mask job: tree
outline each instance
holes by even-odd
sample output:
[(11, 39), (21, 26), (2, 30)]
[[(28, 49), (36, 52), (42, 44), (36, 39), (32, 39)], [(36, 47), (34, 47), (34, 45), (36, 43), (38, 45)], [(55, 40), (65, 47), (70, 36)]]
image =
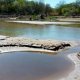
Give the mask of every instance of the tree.
[(48, 14), (49, 15), (52, 10), (52, 8), (47, 4), (46, 6), (45, 4), (41, 2), (37, 2), (24, 0), (0, 0), (0, 14), (12, 15), (16, 14), (14, 15), (27, 15), (25, 14), (30, 15), (35, 15), (44, 14)]
[(48, 3), (47, 5), (46, 3), (45, 12), (46, 16), (51, 15), (49, 14), (53, 12), (53, 10)]
[[(80, 15), (80, 3), (79, 5), (80, 1), (78, 2), (74, 2), (69, 4), (62, 4), (62, 5), (57, 7), (57, 12), (60, 14), (58, 15), (69, 16), (76, 16)], [(60, 4), (61, 4), (61, 3), (60, 2)]]

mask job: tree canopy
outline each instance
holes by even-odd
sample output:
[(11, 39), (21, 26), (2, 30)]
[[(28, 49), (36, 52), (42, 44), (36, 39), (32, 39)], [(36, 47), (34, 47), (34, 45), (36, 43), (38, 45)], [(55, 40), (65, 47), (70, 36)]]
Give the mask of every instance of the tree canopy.
[(9, 14), (13, 15), (14, 14), (19, 15), (23, 15), (27, 14), (32, 15), (32, 14), (36, 15), (41, 14), (49, 14), (52, 10), (52, 8), (47, 4), (45, 4), (41, 2), (37, 2), (24, 0), (0, 0), (0, 14), (4, 14), (11, 15)]
[(41, 2), (37, 2), (25, 0), (0, 0), (0, 15), (36, 15), (43, 14), (47, 16), (49, 15), (64, 16), (80, 16), (80, 0), (75, 0), (77, 1), (72, 3), (66, 4), (65, 3), (65, 2), (60, 3), (62, 2), (60, 2), (56, 8), (52, 8), (49, 4), (45, 4)]
[(80, 16), (80, 0), (75, 0), (77, 1), (69, 4), (62, 4), (60, 5), (56, 8), (58, 13), (60, 14), (58, 15), (67, 16)]

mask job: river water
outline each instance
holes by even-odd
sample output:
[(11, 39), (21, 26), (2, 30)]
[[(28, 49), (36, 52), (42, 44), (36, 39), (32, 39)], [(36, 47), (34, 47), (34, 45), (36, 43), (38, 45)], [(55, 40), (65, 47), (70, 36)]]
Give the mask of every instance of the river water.
[(73, 27), (67, 26), (69, 27), (65, 26), (67, 27), (55, 25), (40, 25), (42, 26), (36, 25), (30, 25), (22, 24), (10, 23), (6, 23), (0, 22), (0, 34), (10, 36), (17, 36), (26, 37), (40, 39), (51, 39), (66, 40), (80, 40), (80, 28), (78, 27)]
[(64, 57), (64, 55), (57, 54), (57, 55), (55, 54), (53, 55), (41, 53), (29, 52), (10, 52), (7, 54), (8, 53), (4, 54), (0, 54), (0, 80), (56, 80), (63, 77), (66, 77), (69, 73), (70, 72), (74, 69), (73, 65), (75, 65), (66, 57)]
[[(67, 53), (68, 52), (64, 53), (60, 53), (51, 55), (52, 54), (48, 54), (36, 52), (11, 52), (4, 54), (0, 54), (0, 80), (56, 80), (69, 75), (69, 74), (74, 68), (74, 64), (71, 60), (66, 57)], [(8, 23), (0, 22), (0, 35), (13, 36), (22, 37), (38, 39), (51, 39), (68, 40), (80, 40), (80, 28), (78, 27), (73, 27), (67, 26), (69, 27), (54, 25), (42, 25), (44, 26), (36, 25), (28, 25), (24, 24)]]

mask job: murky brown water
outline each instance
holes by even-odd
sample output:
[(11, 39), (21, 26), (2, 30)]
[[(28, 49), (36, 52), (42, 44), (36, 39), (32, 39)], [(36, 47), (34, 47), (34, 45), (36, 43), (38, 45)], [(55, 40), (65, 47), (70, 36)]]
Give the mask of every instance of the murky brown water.
[(74, 69), (74, 65), (68, 58), (64, 57), (64, 55), (57, 54), (55, 55), (44, 54), (32, 52), (10, 52), (7, 54), (8, 53), (4, 54), (0, 54), (0, 80), (56, 80), (62, 77), (64, 77), (68, 75), (69, 73), (70, 72)]

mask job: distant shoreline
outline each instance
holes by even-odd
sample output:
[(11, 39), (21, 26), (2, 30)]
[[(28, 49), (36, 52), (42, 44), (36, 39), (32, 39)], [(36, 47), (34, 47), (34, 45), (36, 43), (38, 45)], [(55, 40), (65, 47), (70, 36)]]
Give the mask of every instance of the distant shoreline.
[(55, 24), (53, 25), (59, 24), (57, 25), (61, 24), (63, 25), (72, 24), (76, 24), (72, 22), (58, 22), (60, 21), (56, 22), (58, 21), (53, 22), (47, 21), (22, 21), (18, 20), (20, 21), (16, 20), (11, 20), (13, 21), (8, 20), (8, 21), (5, 22), (17, 23), (20, 23), (29, 24), (42, 25), (51, 25)]

